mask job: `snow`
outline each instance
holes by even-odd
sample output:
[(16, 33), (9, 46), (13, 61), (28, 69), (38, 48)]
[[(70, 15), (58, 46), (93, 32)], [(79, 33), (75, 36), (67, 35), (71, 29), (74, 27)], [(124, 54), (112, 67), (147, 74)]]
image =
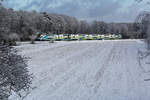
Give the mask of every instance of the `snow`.
[[(84, 41), (62, 42), (55, 42), (54, 44), (50, 44), (47, 42), (39, 42), (35, 45), (27, 43), (22, 43), (15, 48), (19, 49), (21, 54), (31, 58), (28, 63), (29, 67), (29, 71), (34, 74), (33, 85), (31, 86), (35, 87), (31, 92), (24, 100), (149, 100), (150, 96), (150, 81), (148, 81), (150, 78), (149, 72), (145, 72), (141, 66), (139, 66), (138, 53), (139, 48), (143, 49), (142, 48), (143, 44), (141, 40), (121, 40), (107, 41)], [(9, 100), (20, 100), (16, 96), (12, 96)], [(142, 61), (142, 66), (150, 66), (150, 65)], [(150, 61), (150, 57), (143, 61)]]

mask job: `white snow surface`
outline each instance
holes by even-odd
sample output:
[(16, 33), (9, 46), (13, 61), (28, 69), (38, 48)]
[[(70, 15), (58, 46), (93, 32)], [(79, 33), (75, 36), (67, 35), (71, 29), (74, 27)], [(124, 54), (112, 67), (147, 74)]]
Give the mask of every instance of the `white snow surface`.
[[(28, 63), (29, 67), (28, 68), (31, 74), (32, 72), (34, 76), (32, 87), (34, 88), (24, 100), (150, 100), (150, 81), (148, 81), (150, 78), (149, 70), (143, 71), (144, 66), (139, 66), (138, 57), (138, 49), (145, 45), (139, 40), (121, 40), (107, 41), (85, 41), (63, 42), (56, 42), (53, 44), (46, 42), (37, 42), (37, 44), (21, 43), (21, 45), (16, 47), (20, 52), (21, 54), (31, 58)], [(13, 95), (9, 100), (21, 100), (17, 96)], [(147, 59), (150, 61), (150, 58)]]

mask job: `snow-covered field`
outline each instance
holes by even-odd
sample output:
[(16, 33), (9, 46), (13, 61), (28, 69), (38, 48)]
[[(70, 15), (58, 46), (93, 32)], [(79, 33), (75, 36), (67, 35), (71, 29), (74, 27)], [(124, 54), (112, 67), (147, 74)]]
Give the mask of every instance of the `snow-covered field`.
[[(138, 53), (138, 49), (145, 45), (139, 40), (117, 40), (115, 41), (87, 41), (65, 42), (55, 42), (54, 44), (50, 44), (47, 42), (39, 42), (34, 45), (26, 43), (22, 43), (20, 46), (16, 47), (21, 51), (20, 53), (26, 56), (31, 58), (28, 63), (29, 65), (29, 71), (34, 74), (33, 85), (34, 89), (31, 92), (24, 100), (150, 100), (150, 81), (148, 81), (150, 78), (148, 67), (143, 67), (149, 65), (145, 63), (141, 66), (139, 66)], [(11, 100), (17, 100), (17, 97), (11, 97)]]

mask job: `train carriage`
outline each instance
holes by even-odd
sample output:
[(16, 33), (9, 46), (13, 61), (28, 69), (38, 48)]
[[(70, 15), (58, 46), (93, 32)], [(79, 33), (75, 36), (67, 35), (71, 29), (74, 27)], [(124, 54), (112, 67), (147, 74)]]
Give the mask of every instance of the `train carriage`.
[(105, 34), (103, 34), (99, 35), (101, 34), (95, 35), (97, 34), (89, 34), (91, 35), (87, 34), (75, 34), (77, 35), (73, 34), (63, 34), (55, 35), (57, 34), (51, 35), (41, 34), (40, 38), (41, 42), (43, 39), (44, 41), (54, 39), (52, 40), (59, 41), (68, 41), (83, 40), (112, 40), (121, 39), (122, 37), (122, 35), (118, 34), (119, 35), (111, 34), (112, 35), (108, 34), (103, 35)]

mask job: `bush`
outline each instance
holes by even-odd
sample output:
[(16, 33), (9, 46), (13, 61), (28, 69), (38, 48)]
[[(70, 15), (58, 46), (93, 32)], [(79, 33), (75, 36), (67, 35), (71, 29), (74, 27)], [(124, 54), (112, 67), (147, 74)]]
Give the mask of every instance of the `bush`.
[(21, 93), (24, 92), (25, 92), (29, 91), (31, 83), (32, 75), (30, 75), (27, 69), (27, 63), (26, 65), (27, 60), (28, 59), (17, 54), (17, 50), (14, 49), (14, 48), (7, 46), (0, 46), (0, 100), (8, 100), (8, 97), (12, 94), (10, 93), (14, 92), (20, 96), (21, 98)]

